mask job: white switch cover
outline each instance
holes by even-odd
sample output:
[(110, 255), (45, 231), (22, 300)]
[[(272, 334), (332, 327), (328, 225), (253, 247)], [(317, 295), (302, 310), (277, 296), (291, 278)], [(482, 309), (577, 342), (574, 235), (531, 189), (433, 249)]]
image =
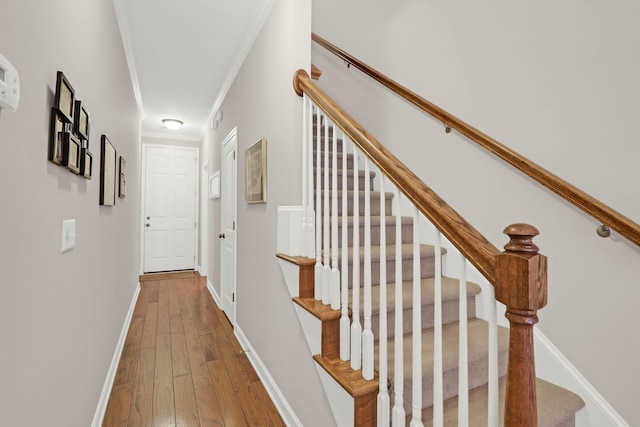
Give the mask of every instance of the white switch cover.
[(76, 222), (75, 218), (70, 220), (64, 220), (62, 230), (62, 253), (70, 250), (75, 246), (76, 230)]

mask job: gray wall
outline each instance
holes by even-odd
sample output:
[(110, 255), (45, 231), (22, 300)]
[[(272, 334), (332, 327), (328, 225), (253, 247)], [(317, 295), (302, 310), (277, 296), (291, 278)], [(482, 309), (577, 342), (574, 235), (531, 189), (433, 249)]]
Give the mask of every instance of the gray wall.
[[(313, 31), (459, 117), (640, 223), (640, 200), (637, 196), (640, 151), (635, 124), (640, 113), (639, 60), (628, 52), (636, 51), (640, 38), (637, 22), (640, 6), (630, 1), (609, 3), (540, 1), (534, 4), (501, 0), (492, 3), (435, 1), (409, 2), (322, 0), (313, 6)], [(529, 222), (541, 230), (537, 243), (549, 259), (549, 305), (540, 312), (540, 328), (631, 425), (640, 424), (637, 401), (640, 391), (637, 336), (640, 265), (640, 251), (621, 238), (600, 239), (595, 232), (598, 223), (454, 133), (446, 135), (442, 126), (407, 104), (314, 44), (311, 59), (323, 72), (319, 84), (416, 173), (500, 249), (507, 241), (501, 230), (513, 222)]]
[[(334, 422), (285, 284), (276, 259), (276, 214), (278, 205), (297, 205), (301, 204), (300, 166), (296, 160), (301, 156), (301, 99), (293, 92), (292, 81), (293, 73), (299, 68), (310, 68), (310, 1), (281, 0), (275, 2), (270, 15), (249, 53), (223, 103), (223, 120), (217, 130), (210, 130), (205, 137), (201, 159), (209, 158), (209, 172), (220, 169), (221, 143), (234, 126), (238, 128), (238, 137), (237, 312), (237, 323), (252, 345), (304, 426), (327, 426)], [(267, 138), (267, 204), (249, 204), (244, 201), (244, 150), (263, 136)], [(210, 206), (210, 280), (219, 294), (220, 243), (217, 236), (220, 232), (220, 200), (212, 200)]]
[[(14, 64), (20, 73), (22, 93), (18, 112), (0, 111), (0, 157), (4, 159), (0, 174), (0, 219), (3, 225), (0, 241), (0, 393), (0, 411), (3, 425), (65, 427), (90, 425), (127, 311), (130, 305), (138, 280), (140, 120), (111, 0), (82, 1), (8, 0), (3, 2), (3, 22), (0, 26), (0, 52)], [(58, 69), (65, 73), (91, 115), (90, 149), (94, 155), (93, 180), (85, 180), (47, 160), (50, 116)], [(116, 200), (116, 207), (99, 207), (99, 179), (100, 137), (104, 133), (127, 162), (127, 198)], [(77, 219), (76, 248), (61, 254), (61, 227), (64, 219)]]

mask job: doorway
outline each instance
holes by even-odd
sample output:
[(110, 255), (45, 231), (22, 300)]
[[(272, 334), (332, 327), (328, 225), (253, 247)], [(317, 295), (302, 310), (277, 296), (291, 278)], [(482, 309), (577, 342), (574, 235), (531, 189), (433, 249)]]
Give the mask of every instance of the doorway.
[(143, 244), (142, 249), (142, 273), (195, 269), (195, 258), (197, 243), (197, 202), (198, 148), (144, 144), (143, 149), (142, 221)]
[(221, 243), (221, 282), (222, 308), (233, 326), (235, 323), (236, 285), (236, 240), (237, 206), (237, 128), (234, 128), (225, 139), (222, 144), (221, 181), (222, 186), (221, 197), (221, 232), (219, 236)]

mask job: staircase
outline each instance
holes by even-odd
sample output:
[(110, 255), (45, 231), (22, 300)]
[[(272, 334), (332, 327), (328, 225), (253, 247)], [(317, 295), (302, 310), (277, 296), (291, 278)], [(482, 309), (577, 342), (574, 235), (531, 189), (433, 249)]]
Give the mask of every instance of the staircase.
[[(407, 426), (411, 421), (412, 409), (412, 340), (413, 250), (414, 226), (412, 217), (402, 217), (400, 242), (396, 242), (396, 217), (392, 214), (394, 193), (370, 191), (371, 220), (371, 243), (372, 329), (375, 339), (375, 366), (378, 367), (380, 317), (382, 309), (386, 311), (388, 366), (390, 406), (394, 405), (395, 350), (394, 343), (396, 294), (395, 283), (396, 266), (394, 257), (388, 257), (384, 263), (386, 270), (386, 306), (380, 309), (380, 257), (382, 240), (388, 254), (395, 254), (397, 243), (401, 245), (403, 282), (401, 287), (404, 358), (402, 399)], [(459, 314), (460, 298), (466, 300), (468, 339), (468, 390), (469, 423), (459, 425), (486, 426), (488, 417), (488, 322), (476, 316), (476, 303), (482, 298), (482, 288), (478, 284), (467, 282), (466, 294), (460, 295), (460, 283), (456, 278), (442, 277), (441, 286), (442, 352), (443, 375), (442, 379), (444, 426), (458, 426), (458, 342), (460, 323)], [(293, 300), (301, 312), (310, 314), (321, 323), (320, 353), (314, 355), (314, 359), (354, 400), (353, 417), (345, 419), (336, 414), (337, 425), (377, 426), (376, 404), (379, 388), (377, 372), (372, 381), (363, 381), (361, 373), (350, 368), (349, 362), (340, 360), (339, 339), (339, 322), (341, 311), (332, 309), (314, 298), (314, 259), (277, 254), (279, 258), (299, 269), (297, 277), (299, 288), (295, 291)], [(342, 140), (338, 140), (337, 164), (333, 165), (331, 144), (325, 143), (332, 138), (334, 130), (330, 127), (317, 132), (317, 118), (314, 122), (314, 148), (319, 135), (322, 147), (328, 147), (328, 162), (323, 148), (319, 154), (321, 181), (325, 171), (337, 167), (339, 232), (342, 237), (342, 215), (348, 215), (348, 261), (346, 266), (340, 261), (340, 272), (349, 271), (350, 299), (353, 292), (351, 281), (355, 262), (362, 271), (365, 267), (364, 248), (359, 249), (359, 257), (354, 260), (353, 242), (356, 238), (361, 246), (365, 240), (364, 231), (365, 179), (373, 189), (377, 174), (359, 169), (355, 171), (353, 154), (348, 154), (346, 170), (342, 160)], [(434, 246), (422, 244), (420, 248), (420, 275), (422, 346), (422, 423), (432, 426), (434, 370), (434, 339), (435, 287), (436, 263), (439, 258), (445, 264), (448, 254), (443, 248), (437, 256)], [(538, 426), (575, 426), (575, 413), (585, 405), (579, 396), (545, 381), (537, 379)], [(505, 377), (507, 370), (509, 339), (508, 328), (498, 327), (498, 363), (500, 398), (499, 412), (500, 426), (503, 422)], [(359, 193), (359, 208), (355, 212), (353, 193)], [(343, 207), (342, 194), (345, 190), (349, 193), (348, 203)], [(361, 308), (364, 304), (364, 295), (360, 287), (359, 300)], [(385, 225), (384, 239), (379, 232), (382, 221)], [(347, 187), (343, 188), (342, 177), (347, 174)], [(359, 309), (360, 324), (364, 324), (363, 312)], [(360, 286), (364, 284), (364, 274), (360, 274)], [(356, 222), (358, 229), (357, 238), (353, 236)], [(317, 174), (314, 168), (314, 189)], [(384, 199), (384, 211), (379, 200)]]

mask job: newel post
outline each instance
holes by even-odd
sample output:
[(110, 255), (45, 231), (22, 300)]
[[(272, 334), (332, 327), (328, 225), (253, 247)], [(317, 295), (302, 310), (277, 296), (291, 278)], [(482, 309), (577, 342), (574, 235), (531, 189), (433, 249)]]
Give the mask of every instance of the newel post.
[(538, 248), (531, 240), (540, 233), (535, 227), (525, 224), (513, 224), (505, 229), (504, 233), (510, 236), (510, 242), (504, 247), (505, 251), (496, 256), (496, 276), (495, 291), (496, 299), (507, 306), (506, 316), (510, 323), (510, 333), (504, 426), (534, 427), (538, 426), (534, 352), (533, 325), (538, 322), (537, 311), (547, 304), (547, 257), (538, 253)]

